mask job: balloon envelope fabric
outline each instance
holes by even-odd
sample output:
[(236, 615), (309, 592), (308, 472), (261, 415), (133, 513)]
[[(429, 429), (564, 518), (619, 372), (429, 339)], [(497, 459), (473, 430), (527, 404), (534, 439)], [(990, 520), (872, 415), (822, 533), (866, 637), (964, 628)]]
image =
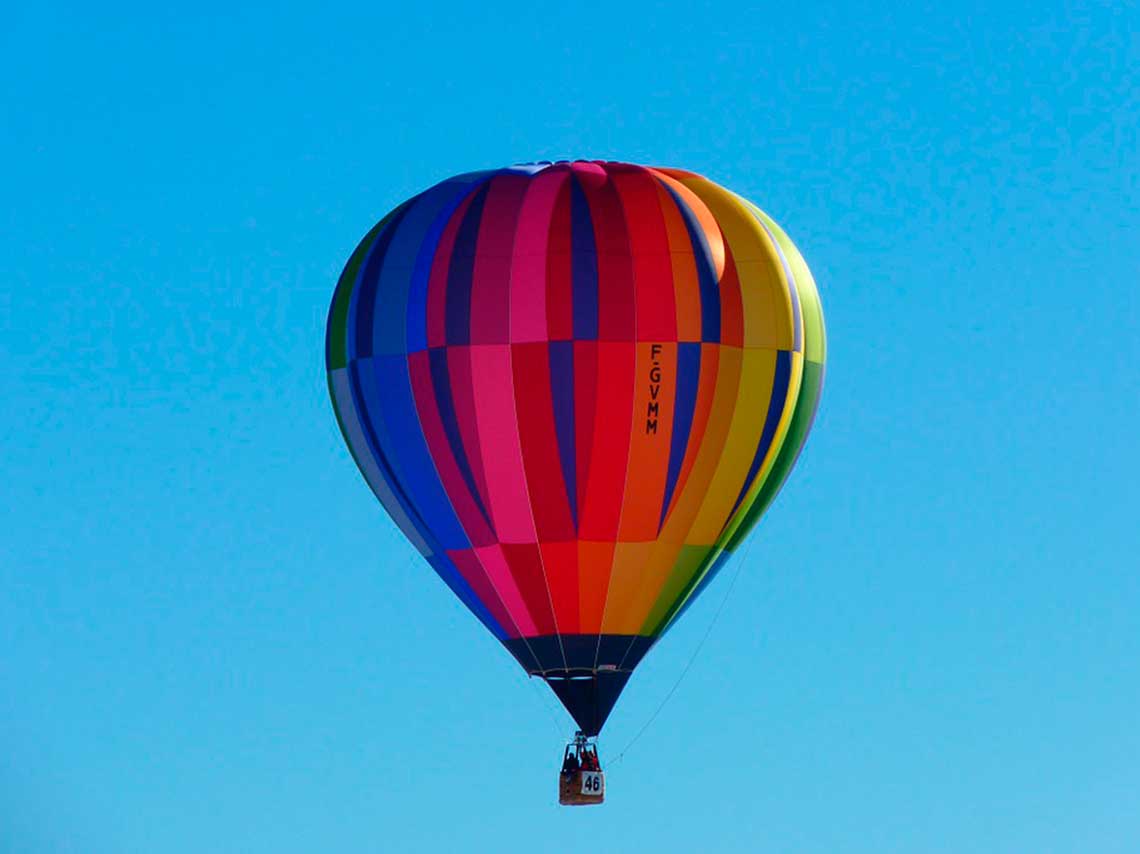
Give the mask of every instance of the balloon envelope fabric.
[(777, 225), (753, 204), (695, 173), (612, 162), (578, 161), (524, 165), (460, 175), (430, 188), (394, 209), (362, 239), (339, 280), (329, 312), (326, 353), (330, 394), (343, 435), (365, 479), (394, 521), (451, 589), (530, 673), (546, 679), (586, 735), (597, 735), (636, 664), (721, 567), (769, 505), (801, 450), (820, 397), (825, 361), (825, 326), (815, 284), (800, 253)]

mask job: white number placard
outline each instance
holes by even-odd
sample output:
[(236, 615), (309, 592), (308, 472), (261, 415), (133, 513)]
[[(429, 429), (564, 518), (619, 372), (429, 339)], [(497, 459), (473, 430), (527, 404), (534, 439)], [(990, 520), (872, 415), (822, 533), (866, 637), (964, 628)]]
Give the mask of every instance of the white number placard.
[(581, 793), (587, 795), (602, 795), (604, 789), (603, 776), (601, 772), (582, 772), (581, 777)]

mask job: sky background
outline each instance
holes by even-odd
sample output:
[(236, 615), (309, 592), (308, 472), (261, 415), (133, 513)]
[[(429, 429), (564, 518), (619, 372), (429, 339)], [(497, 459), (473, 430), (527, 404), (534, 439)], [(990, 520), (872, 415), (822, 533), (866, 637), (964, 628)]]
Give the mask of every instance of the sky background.
[[(0, 461), (0, 852), (413, 852), (424, 851), (1135, 852), (1140, 844), (1140, 298), (1140, 10), (1134, 3), (935, 3), (761, 6), (693, 1), (682, 4), (196, 4), (192, 12), (151, 4), (20, 4), (0, 28)], [(789, 231), (816, 273), (831, 344), (821, 411), (797, 470), (761, 525), (728, 600), (732, 564), (636, 673), (600, 740), (609, 769), (606, 806), (572, 811), (556, 806), (557, 765), (572, 724), (405, 544), (357, 473), (332, 418), (322, 366), (325, 313), (338, 272), (364, 231), (402, 199), (456, 172), (561, 156), (618, 159), (693, 169), (756, 201)], [(692, 668), (643, 736), (615, 763), (689, 663), (723, 601), (723, 610)]]

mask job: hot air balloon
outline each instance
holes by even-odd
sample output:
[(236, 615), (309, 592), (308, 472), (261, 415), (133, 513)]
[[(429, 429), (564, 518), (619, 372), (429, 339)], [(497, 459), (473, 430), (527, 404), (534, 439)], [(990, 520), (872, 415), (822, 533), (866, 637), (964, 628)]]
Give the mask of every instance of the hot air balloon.
[[(612, 162), (576, 161), (519, 165), (451, 177), (399, 205), (368, 232), (350, 257), (335, 289), (328, 320), (326, 357), (330, 394), (342, 434), (363, 476), (392, 519), (440, 577), (529, 674), (544, 679), (579, 726), (573, 750), (579, 765), (639, 662), (715, 576), (773, 500), (802, 448), (819, 400), (825, 364), (824, 322), (815, 283), (800, 253), (777, 224), (751, 202), (693, 172)], [(599, 778), (587, 777), (584, 789), (563, 802), (595, 803), (603, 796)]]

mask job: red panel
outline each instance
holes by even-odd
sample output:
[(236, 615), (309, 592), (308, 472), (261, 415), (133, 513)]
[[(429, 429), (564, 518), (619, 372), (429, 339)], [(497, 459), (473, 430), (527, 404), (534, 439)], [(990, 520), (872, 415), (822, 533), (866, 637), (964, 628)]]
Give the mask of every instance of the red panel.
[(572, 540), (567, 542), (547, 542), (539, 543), (559, 631), (564, 634), (579, 633), (579, 588), (578, 559), (579, 549), (577, 541)]
[(633, 341), (636, 335), (635, 320), (633, 271), (628, 234), (621, 203), (612, 180), (596, 186), (591, 182), (583, 182), (582, 188), (588, 204), (593, 225), (598, 267), (598, 339), (605, 341)]
[(648, 172), (638, 167), (630, 167), (614, 176), (614, 185), (622, 202), (633, 262), (637, 340), (652, 342), (671, 342), (677, 340), (677, 324), (672, 265), (669, 255), (669, 242), (657, 192), (657, 183)]
[(480, 223), (472, 280), (471, 319), (471, 343), (506, 343), (509, 338), (509, 296), (511, 261), (514, 240), (519, 212), (529, 179), (523, 175), (509, 174), (495, 177), (489, 184)]
[(556, 627), (551, 607), (551, 597), (545, 580), (544, 569), (538, 545), (533, 543), (523, 544), (513, 544), (503, 543), (500, 547), (529, 612), (533, 619), (539, 635), (556, 633)]
[(616, 540), (625, 484), (634, 400), (636, 345), (631, 342), (598, 342), (597, 396), (588, 479), (580, 505), (579, 530), (581, 539), (612, 541)]
[(724, 274), (719, 288), (720, 292), (721, 317), (720, 336), (721, 343), (732, 346), (743, 346), (743, 308), (740, 281), (731, 252), (726, 245), (726, 261)]
[(570, 184), (569, 180), (561, 189), (553, 209), (547, 253), (546, 305), (549, 340), (571, 340), (573, 336), (572, 286), (571, 257), (571, 223)]
[(657, 185), (658, 200), (669, 243), (672, 272), (671, 281), (674, 287), (678, 341), (701, 341), (701, 306), (698, 276), (690, 238), (683, 217), (673, 198), (663, 186)]
[(519, 434), (535, 526), (539, 541), (562, 541), (574, 539), (575, 531), (561, 464), (554, 419), (548, 351), (549, 345), (544, 342), (512, 344), (512, 364)]

